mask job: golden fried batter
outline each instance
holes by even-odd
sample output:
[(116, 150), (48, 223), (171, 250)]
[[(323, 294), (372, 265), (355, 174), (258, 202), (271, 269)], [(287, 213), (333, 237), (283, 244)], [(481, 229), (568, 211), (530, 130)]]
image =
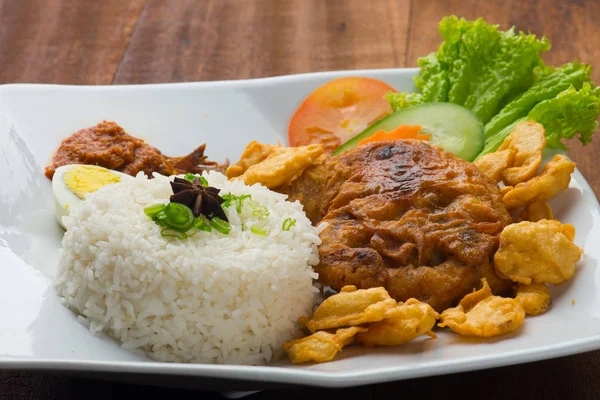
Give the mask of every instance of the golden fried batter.
[(483, 283), (483, 288), (466, 296), (462, 299), (457, 307), (447, 309), (441, 313), (441, 321), (437, 326), (444, 327), (448, 327), (453, 331), (459, 334), (467, 336), (490, 337), (504, 334), (517, 330), (522, 324), (526, 313), (516, 300), (492, 295), (491, 289), (484, 278)]
[(431, 331), (439, 317), (438, 313), (434, 311), (432, 307), (415, 299), (410, 299), (406, 302), (398, 305), (386, 313), (386, 319), (369, 324), (368, 331), (358, 334), (357, 341), (368, 347), (377, 346), (391, 346), (405, 343), (423, 334), (435, 337), (437, 336)]
[(551, 301), (550, 293), (547, 287), (544, 283), (533, 283), (530, 285), (525, 285), (519, 284), (517, 288), (517, 292), (515, 299), (521, 306), (523, 308), (527, 315), (538, 315), (546, 312), (550, 305)]
[(307, 337), (287, 342), (282, 346), (293, 364), (297, 364), (309, 362), (325, 362), (330, 361), (347, 345), (352, 343), (356, 334), (362, 332), (366, 332), (367, 328), (355, 327), (338, 329), (335, 334), (323, 331), (317, 332)]
[(286, 147), (263, 145), (257, 142), (253, 142), (248, 145), (239, 162), (235, 165), (229, 168), (226, 173), (228, 177), (241, 180), (247, 185), (252, 185), (258, 183), (273, 189), (291, 181), (298, 176), (320, 156), (323, 154), (324, 150), (321, 145), (313, 145), (297, 147)]
[(323, 244), (319, 247), (320, 264), (315, 267), (321, 282), (338, 290), (347, 285), (355, 285), (360, 288), (385, 287), (391, 296), (400, 302), (413, 298), (429, 303), (435, 310), (440, 311), (452, 305), (479, 285), (482, 277), (486, 277), (494, 292), (498, 293), (511, 287), (510, 282), (498, 278), (490, 261), (498, 246), (499, 235), (503, 228), (512, 222), (496, 185), (481, 173), (476, 166), (419, 140), (399, 140), (369, 143), (334, 157), (330, 157), (306, 169), (299, 179), (277, 190), (288, 195), (291, 201), (299, 200), (313, 223), (323, 221), (329, 223), (320, 235)]
[(267, 158), (274, 148), (281, 147), (279, 146), (274, 146), (266, 144), (262, 144), (256, 141), (253, 141), (248, 144), (239, 161), (234, 165), (227, 168), (226, 172), (226, 176), (230, 179), (241, 175), (250, 167), (261, 162)]
[(370, 322), (381, 321), (384, 317), (387, 311), (395, 307), (397, 303), (389, 295), (383, 287), (374, 288), (363, 290), (357, 290), (355, 286), (345, 286), (339, 293), (328, 298), (321, 303), (311, 319), (304, 317), (300, 317), (300, 322), (304, 324), (311, 332), (345, 326), (352, 326)]
[(502, 174), (503, 180), (506, 185), (515, 185), (533, 178), (542, 162), (542, 151), (546, 145), (545, 132), (543, 125), (531, 120), (518, 124), (497, 150), (500, 151), (511, 149), (515, 151), (514, 162)]
[(509, 148), (504, 150), (499, 150), (495, 152), (486, 154), (474, 162), (474, 163), (483, 174), (487, 176), (496, 183), (501, 182), (504, 171), (508, 168), (513, 165), (515, 158), (515, 151)]
[(507, 226), (500, 236), (500, 246), (494, 257), (494, 265), (499, 276), (527, 285), (534, 283), (544, 283), (559, 284), (571, 278), (575, 270), (575, 263), (581, 258), (582, 250), (573, 243), (574, 233), (574, 228), (570, 225), (553, 220), (542, 220), (537, 222), (522, 222)]
[(572, 174), (575, 168), (575, 163), (568, 160), (565, 156), (558, 154), (545, 166), (542, 173), (526, 182), (517, 184), (513, 189), (504, 194), (503, 201), (509, 209), (514, 209), (522, 207), (534, 199), (549, 200), (561, 191), (568, 188)]
[(553, 211), (547, 201), (538, 198), (533, 200), (527, 204), (521, 218), (526, 221), (535, 222), (546, 219), (546, 220), (550, 220), (554, 219)]

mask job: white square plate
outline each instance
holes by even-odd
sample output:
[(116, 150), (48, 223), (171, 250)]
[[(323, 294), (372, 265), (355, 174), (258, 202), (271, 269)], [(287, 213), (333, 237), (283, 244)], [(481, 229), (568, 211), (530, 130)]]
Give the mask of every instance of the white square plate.
[(254, 386), (290, 384), (342, 387), (493, 367), (556, 357), (600, 348), (600, 245), (600, 224), (599, 205), (590, 187), (578, 170), (574, 173), (570, 188), (555, 198), (552, 205), (559, 219), (577, 227), (576, 243), (585, 248), (585, 255), (579, 263), (574, 279), (552, 290), (553, 304), (549, 312), (537, 318), (527, 318), (521, 330), (507, 337), (489, 340), (468, 339), (442, 331), (437, 340), (423, 339), (393, 348), (368, 350), (348, 348), (332, 362), (316, 365), (292, 366), (286, 363), (263, 367), (174, 364), (158, 363), (121, 349), (113, 340), (92, 336), (60, 302), (51, 285), (55, 271), (62, 232), (54, 217), (51, 184), (43, 175), (43, 168), (62, 139), (81, 128), (94, 125), (104, 119), (115, 121), (131, 134), (144, 139), (168, 155), (183, 155), (205, 141), (210, 159), (236, 161), (247, 143), (252, 140), (287, 143), (287, 123), (296, 107), (316, 87), (333, 78), (349, 75), (361, 75), (382, 79), (400, 90), (411, 90), (416, 69), (395, 69), (322, 73), (239, 81), (130, 86), (86, 87), (39, 85), (0, 85), (0, 307), (0, 367), (90, 373), (110, 373), (114, 376), (188, 378), (209, 380), (218, 387), (227, 388), (234, 381), (254, 382)]

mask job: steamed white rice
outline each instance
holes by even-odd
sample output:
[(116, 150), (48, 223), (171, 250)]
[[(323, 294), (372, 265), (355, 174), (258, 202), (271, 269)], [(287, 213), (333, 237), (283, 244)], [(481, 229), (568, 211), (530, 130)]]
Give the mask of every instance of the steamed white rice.
[[(320, 243), (317, 230), (306, 217), (300, 204), (286, 201), (284, 196), (259, 185), (247, 186), (238, 181), (229, 182), (221, 173), (211, 172), (204, 175), (211, 185), (234, 195), (250, 194), (253, 204), (245, 200), (241, 215), (231, 206), (226, 212), (233, 228), (229, 234), (201, 232), (185, 240), (161, 237), (159, 227), (144, 213), (143, 208), (156, 203), (167, 203), (172, 192), (169, 183), (171, 179), (157, 174), (154, 179), (147, 179), (141, 172), (136, 178), (106, 187), (90, 195), (80, 209), (64, 219), (67, 229), (62, 242), (56, 286), (64, 304), (79, 314), (79, 319), (94, 333), (103, 332), (120, 342), (124, 348), (142, 350), (155, 360), (173, 362), (244, 364), (263, 364), (282, 357), (282, 344), (299, 334), (298, 317), (311, 314), (318, 291), (313, 283), (317, 276), (311, 266), (318, 263), (317, 247)], [(271, 214), (260, 219), (252, 216), (252, 205), (266, 207)], [(255, 223), (265, 227), (269, 233), (265, 237), (254, 234), (247, 228)], [(287, 218), (293, 218), (297, 223), (288, 231), (282, 231), (282, 223)]]

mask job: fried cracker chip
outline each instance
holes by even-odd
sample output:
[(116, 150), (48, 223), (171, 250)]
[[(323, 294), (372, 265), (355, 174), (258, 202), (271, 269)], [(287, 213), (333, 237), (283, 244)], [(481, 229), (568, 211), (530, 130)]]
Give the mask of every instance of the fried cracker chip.
[(542, 173), (526, 182), (517, 184), (513, 189), (506, 192), (503, 197), (503, 201), (509, 209), (521, 208), (534, 199), (549, 200), (561, 191), (566, 189), (569, 186), (571, 175), (575, 168), (575, 163), (568, 160), (565, 156), (558, 154), (545, 166)]
[(575, 270), (575, 263), (581, 258), (582, 250), (573, 243), (574, 235), (574, 227), (554, 220), (542, 220), (537, 222), (530, 222), (526, 221), (509, 225), (501, 232), (499, 248), (494, 257), (495, 268), (499, 276), (527, 285), (534, 283), (544, 283), (559, 284), (571, 278)]
[(500, 151), (511, 149), (515, 152), (514, 156), (513, 165), (509, 167), (502, 172), (502, 176), (503, 180), (506, 185), (516, 185), (532, 178), (536, 175), (538, 169), (542, 162), (542, 151), (546, 145), (545, 132), (543, 125), (531, 120), (518, 124), (497, 150)]
[(513, 165), (515, 157), (515, 151), (511, 148), (486, 154), (474, 162), (474, 163), (483, 174), (487, 176), (496, 183), (500, 182), (502, 180), (503, 172), (508, 168)]
[(538, 315), (546, 312), (550, 305), (551, 301), (550, 293), (546, 285), (542, 283), (533, 283), (530, 285), (526, 285), (518, 284), (517, 292), (515, 299), (522, 307), (527, 315)]
[(515, 188), (512, 186), (506, 186), (499, 189), (501, 195), (503, 196)]
[(378, 322), (372, 323), (368, 326), (368, 331), (358, 334), (357, 341), (368, 347), (377, 346), (391, 346), (405, 343), (423, 334), (435, 337), (437, 336), (431, 331), (440, 315), (429, 305), (413, 298), (408, 300), (404, 303), (397, 306), (386, 313), (386, 319)]
[(286, 342), (283, 347), (292, 363), (297, 364), (309, 362), (325, 362), (330, 361), (341, 351), (343, 347), (353, 342), (356, 334), (367, 331), (367, 328), (355, 327), (338, 329), (335, 334), (323, 331), (317, 332), (309, 336), (299, 339)]
[(266, 144), (262, 144), (256, 141), (252, 141), (247, 146), (238, 162), (234, 165), (227, 168), (226, 172), (226, 176), (230, 179), (241, 175), (250, 167), (263, 161), (272, 153), (273, 149), (279, 147)]
[(397, 305), (396, 301), (390, 297), (385, 288), (381, 287), (367, 289), (357, 290), (355, 286), (347, 285), (339, 293), (329, 297), (320, 304), (311, 319), (304, 317), (300, 317), (300, 322), (306, 326), (313, 333), (318, 330), (322, 330), (347, 326), (351, 326), (380, 321), (384, 319), (387, 311), (393, 308)]
[(258, 148), (257, 153), (246, 159), (243, 158), (235, 165), (240, 167), (231, 169), (228, 176), (238, 174), (246, 165), (247, 167), (243, 173), (234, 177), (233, 179), (241, 180), (247, 185), (258, 183), (273, 189), (281, 186), (297, 177), (318, 158), (323, 154), (324, 150), (321, 145), (312, 145), (297, 147), (286, 147), (270, 146), (270, 151), (266, 157), (260, 161), (249, 166), (249, 164), (263, 157), (265, 148), (254, 146)]
[(437, 326), (444, 327), (448, 327), (453, 331), (461, 335), (483, 337), (490, 337), (505, 334), (516, 330), (522, 325), (525, 316), (525, 312), (521, 306), (514, 299), (497, 296), (492, 295), (491, 290), (486, 280), (482, 279), (483, 285), (482, 289), (469, 294), (462, 299), (457, 307), (447, 309), (441, 313), (441, 321)]
[(542, 220), (550, 220), (554, 219), (554, 215), (552, 209), (547, 201), (537, 198), (528, 203), (525, 207), (525, 209), (521, 217), (524, 220), (532, 222), (536, 222)]

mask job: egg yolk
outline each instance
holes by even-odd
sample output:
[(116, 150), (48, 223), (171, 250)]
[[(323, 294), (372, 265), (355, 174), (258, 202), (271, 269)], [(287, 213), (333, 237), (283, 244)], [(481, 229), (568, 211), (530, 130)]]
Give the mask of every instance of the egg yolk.
[(104, 186), (116, 183), (121, 181), (121, 178), (117, 175), (103, 168), (90, 165), (83, 165), (81, 166), (75, 167), (65, 172), (64, 178), (64, 182), (68, 189), (80, 199), (84, 199), (86, 194), (96, 191)]

